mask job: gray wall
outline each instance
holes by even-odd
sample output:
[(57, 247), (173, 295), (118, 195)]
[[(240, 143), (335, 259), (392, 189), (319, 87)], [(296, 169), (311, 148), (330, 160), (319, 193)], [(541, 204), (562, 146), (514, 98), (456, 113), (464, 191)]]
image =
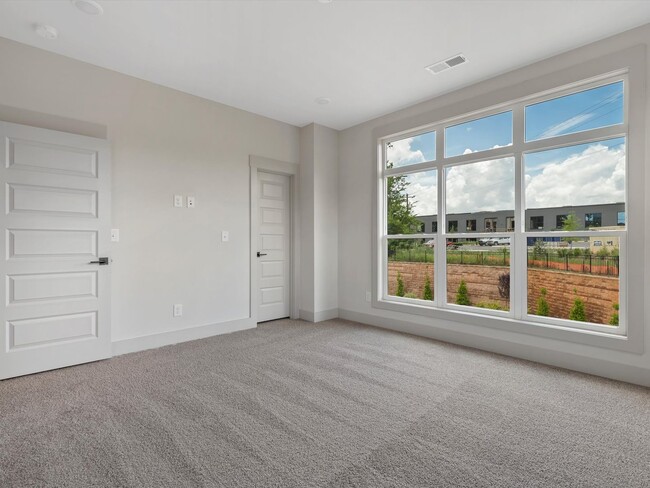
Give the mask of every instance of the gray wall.
[[(107, 138), (111, 141), (113, 159), (112, 192), (112, 226), (120, 229), (121, 242), (112, 244), (112, 299), (113, 339), (117, 341), (206, 325), (240, 320), (249, 317), (249, 155), (253, 154), (290, 162), (299, 162), (299, 128), (107, 70), (0, 38), (0, 120)], [(172, 208), (173, 194), (194, 195), (198, 205), (193, 210)], [(183, 303), (184, 317), (172, 318), (173, 303)], [(221, 243), (220, 230), (230, 230), (230, 243)]]

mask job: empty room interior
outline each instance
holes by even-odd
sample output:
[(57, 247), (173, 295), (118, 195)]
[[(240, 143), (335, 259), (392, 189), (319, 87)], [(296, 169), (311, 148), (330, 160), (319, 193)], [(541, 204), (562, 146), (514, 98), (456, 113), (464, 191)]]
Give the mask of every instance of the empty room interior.
[(606, 0), (266, 0), (1, 0), (0, 5), (0, 243), (0, 487), (650, 487), (650, 169), (650, 1)]

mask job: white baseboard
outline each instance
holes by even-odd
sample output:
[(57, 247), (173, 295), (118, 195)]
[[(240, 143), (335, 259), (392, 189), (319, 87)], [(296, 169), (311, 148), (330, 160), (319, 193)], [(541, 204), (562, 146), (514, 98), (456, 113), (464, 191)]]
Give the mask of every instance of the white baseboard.
[(124, 354), (190, 341), (233, 332), (255, 328), (258, 326), (251, 318), (247, 318), (238, 320), (194, 327), (172, 331), (165, 332), (116, 341), (112, 342), (112, 352), (113, 356), (118, 356)]
[(342, 309), (339, 309), (339, 317), (348, 320), (456, 344), (562, 368), (644, 386), (650, 387), (650, 369), (638, 367), (576, 354), (570, 354), (541, 347), (519, 344), (485, 337), (458, 331), (453, 331), (406, 321)]
[(311, 322), (319, 322), (334, 319), (339, 317), (339, 311), (338, 307), (333, 309), (325, 310), (324, 311), (314, 312), (303, 310), (299, 310), (299, 315), (300, 319)]

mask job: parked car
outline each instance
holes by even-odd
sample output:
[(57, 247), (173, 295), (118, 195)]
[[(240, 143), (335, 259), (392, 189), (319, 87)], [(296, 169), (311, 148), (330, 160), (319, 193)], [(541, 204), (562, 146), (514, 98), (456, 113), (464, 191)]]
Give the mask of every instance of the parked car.
[(449, 249), (458, 249), (459, 245), (455, 242), (451, 241), (448, 241), (446, 246), (448, 250)]
[(430, 241), (425, 242), (425, 246), (432, 248), (433, 248), (435, 244), (435, 240), (434, 239), (428, 240)]
[(479, 238), (478, 240), (478, 244), (481, 246), (491, 245), (488, 243), (494, 239), (495, 238)]
[(501, 237), (497, 238), (493, 238), (493, 243), (490, 245), (510, 245), (510, 237)]

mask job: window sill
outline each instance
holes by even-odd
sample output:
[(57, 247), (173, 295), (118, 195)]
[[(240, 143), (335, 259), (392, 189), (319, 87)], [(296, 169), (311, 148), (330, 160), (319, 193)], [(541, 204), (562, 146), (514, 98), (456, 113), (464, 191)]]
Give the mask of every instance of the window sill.
[(509, 317), (503, 317), (468, 311), (434, 308), (429, 306), (393, 301), (389, 299), (378, 299), (374, 298), (372, 304), (373, 308), (449, 321), (475, 326), (492, 328), (522, 334), (569, 342), (606, 349), (615, 350), (640, 354), (644, 352), (644, 346), (642, 341), (631, 340), (629, 336), (618, 334), (582, 329), (573, 328), (536, 322), (530, 322)]

